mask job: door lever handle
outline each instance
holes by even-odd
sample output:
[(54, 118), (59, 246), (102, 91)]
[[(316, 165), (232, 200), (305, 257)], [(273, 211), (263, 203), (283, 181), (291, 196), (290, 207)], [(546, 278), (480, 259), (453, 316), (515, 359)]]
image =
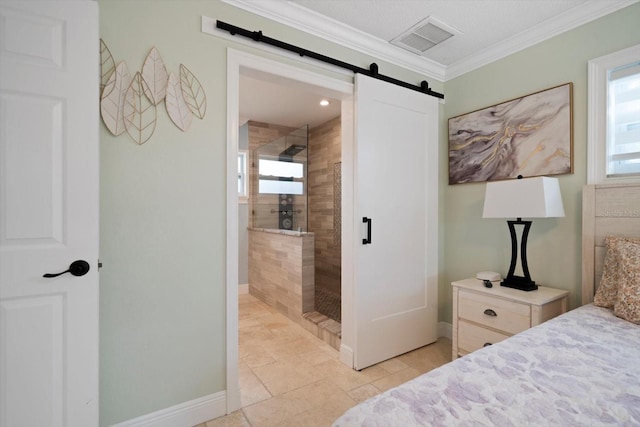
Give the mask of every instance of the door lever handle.
[(74, 276), (82, 276), (86, 274), (90, 269), (89, 263), (83, 260), (78, 260), (73, 262), (72, 262), (67, 270), (56, 274), (48, 273), (43, 275), (44, 278), (51, 278), (59, 276), (66, 273), (70, 273)]

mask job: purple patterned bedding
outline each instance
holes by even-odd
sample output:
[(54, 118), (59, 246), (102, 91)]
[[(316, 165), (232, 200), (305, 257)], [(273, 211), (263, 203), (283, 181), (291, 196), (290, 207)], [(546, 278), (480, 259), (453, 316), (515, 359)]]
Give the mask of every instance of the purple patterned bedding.
[(586, 305), (523, 332), (511, 338), (463, 357), (370, 399), (349, 410), (332, 425), (336, 427), (359, 426), (375, 427), (409, 426), (640, 426), (640, 326), (615, 317), (611, 311), (591, 305)]

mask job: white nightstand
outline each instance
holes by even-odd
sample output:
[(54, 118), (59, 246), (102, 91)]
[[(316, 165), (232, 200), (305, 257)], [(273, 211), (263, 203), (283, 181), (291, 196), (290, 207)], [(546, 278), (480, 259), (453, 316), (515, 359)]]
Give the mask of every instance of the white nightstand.
[(568, 301), (568, 291), (561, 290), (540, 286), (537, 290), (528, 292), (499, 286), (499, 282), (494, 282), (492, 288), (486, 288), (481, 280), (473, 278), (453, 282), (453, 312), (452, 355), (454, 359), (483, 347), (500, 341), (552, 318), (567, 311)]

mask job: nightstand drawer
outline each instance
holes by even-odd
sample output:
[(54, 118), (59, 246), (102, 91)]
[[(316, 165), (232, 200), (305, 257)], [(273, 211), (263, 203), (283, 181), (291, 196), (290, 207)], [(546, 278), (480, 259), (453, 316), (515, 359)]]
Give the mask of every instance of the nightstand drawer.
[(452, 360), (481, 348), (487, 343), (494, 344), (516, 334), (565, 312), (568, 304), (568, 291), (542, 286), (531, 292), (525, 292), (499, 286), (487, 288), (476, 277), (452, 282), (453, 292), (453, 309)]
[(492, 296), (460, 290), (458, 300), (458, 318), (465, 319), (510, 334), (515, 334), (530, 328), (531, 324), (531, 310), (530, 305), (498, 298)]
[(494, 344), (509, 337), (510, 336), (490, 330), (481, 327), (461, 320), (458, 324), (458, 347), (461, 352), (472, 352), (484, 347), (487, 344)]

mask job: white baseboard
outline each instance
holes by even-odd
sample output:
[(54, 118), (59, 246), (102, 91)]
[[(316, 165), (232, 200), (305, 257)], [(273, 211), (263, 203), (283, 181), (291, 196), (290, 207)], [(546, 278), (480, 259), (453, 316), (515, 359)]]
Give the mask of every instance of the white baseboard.
[(350, 368), (354, 368), (354, 363), (353, 350), (349, 347), (343, 344), (341, 344), (340, 349), (340, 361), (344, 364)]
[(452, 324), (445, 322), (439, 322), (437, 326), (437, 329), (438, 337), (445, 337), (449, 339), (452, 339)]
[(111, 427), (192, 427), (218, 417), (222, 416), (226, 414), (226, 392), (222, 391), (217, 393), (199, 398), (158, 411), (116, 424)]
[(241, 294), (248, 294), (249, 292), (249, 285), (247, 284), (240, 284), (238, 289), (238, 293)]

